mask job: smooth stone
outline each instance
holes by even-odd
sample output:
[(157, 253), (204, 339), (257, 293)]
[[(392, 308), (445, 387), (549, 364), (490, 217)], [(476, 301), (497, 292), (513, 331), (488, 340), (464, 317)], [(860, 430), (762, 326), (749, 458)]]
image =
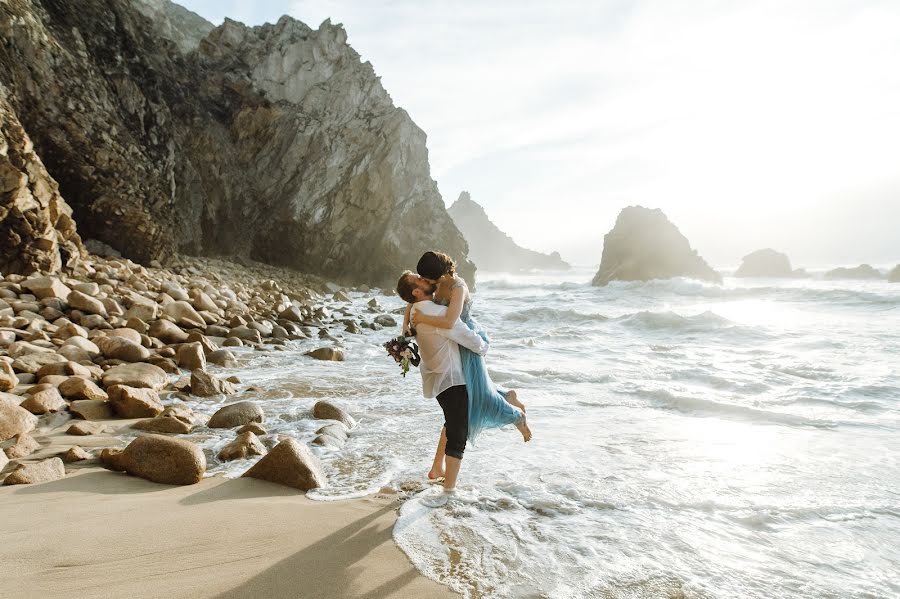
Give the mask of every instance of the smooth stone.
[(103, 383), (106, 388), (116, 385), (124, 385), (132, 387), (149, 388), (157, 390), (162, 389), (168, 382), (168, 377), (162, 369), (151, 364), (141, 363), (116, 365), (103, 374)]
[(343, 351), (335, 348), (323, 347), (304, 353), (306, 355), (318, 360), (331, 361), (344, 361), (344, 355)]
[(122, 337), (135, 344), (140, 345), (142, 342), (140, 333), (133, 329), (125, 327), (127, 328), (119, 328), (108, 331), (107, 336), (112, 337)]
[(218, 459), (222, 461), (232, 461), (238, 459), (245, 459), (251, 456), (258, 455), (264, 455), (266, 451), (265, 447), (253, 432), (248, 431), (239, 434), (233, 441), (225, 446), (217, 455)]
[(110, 403), (115, 413), (123, 418), (151, 418), (157, 416), (163, 412), (164, 408), (160, 401), (157, 391), (150, 388), (138, 388), (125, 385), (114, 385), (107, 388), (110, 399)]
[(70, 400), (108, 400), (108, 394), (94, 383), (94, 382), (83, 377), (73, 376), (60, 383), (58, 390), (61, 395)]
[(190, 386), (192, 395), (203, 397), (208, 397), (221, 394), (233, 394), (237, 392), (234, 386), (230, 383), (219, 379), (213, 375), (203, 370), (195, 370), (191, 372), (191, 381)]
[(397, 326), (397, 322), (392, 316), (384, 314), (386, 315), (380, 315), (374, 318), (374, 322), (384, 327), (392, 327)]
[(48, 350), (37, 353), (32, 353), (16, 358), (12, 364), (12, 368), (17, 372), (21, 372), (35, 374), (43, 367), (50, 364), (61, 362), (68, 362), (69, 360), (53, 351)]
[(5, 361), (0, 361), (0, 392), (8, 391), (14, 388), (19, 384), (19, 380), (11, 364)]
[(71, 402), (69, 409), (70, 413), (76, 416), (88, 421), (109, 420), (114, 418), (114, 414), (111, 406), (109, 402), (104, 400), (93, 400), (85, 399)]
[(73, 446), (62, 455), (63, 462), (70, 463), (91, 459), (91, 455), (85, 450), (79, 446)]
[(151, 324), (147, 333), (150, 337), (154, 337), (167, 344), (181, 343), (186, 342), (189, 335), (173, 322), (168, 320), (160, 319)]
[(38, 421), (37, 417), (20, 406), (21, 397), (0, 392), (0, 442), (10, 439), (19, 434), (24, 434), (29, 432), (34, 429)]
[(205, 357), (209, 363), (228, 368), (233, 368), (239, 366), (236, 358), (232, 352), (226, 349), (222, 349), (211, 352)]
[(22, 287), (26, 289), (39, 299), (52, 298), (56, 298), (65, 301), (71, 293), (71, 289), (64, 284), (56, 277), (35, 277), (22, 282)]
[(267, 430), (262, 426), (258, 423), (252, 422), (243, 426), (237, 430), (238, 434), (246, 432), (251, 432), (258, 436), (264, 436), (268, 434)]
[(15, 442), (12, 446), (8, 447), (4, 450), (6, 455), (10, 460), (23, 458), (31, 454), (40, 448), (40, 444), (32, 437), (27, 433), (21, 433), (15, 436)]
[(40, 415), (53, 412), (59, 412), (65, 410), (69, 405), (63, 398), (55, 387), (37, 392), (28, 399), (23, 402), (19, 405), (33, 414)]
[(194, 484), (201, 481), (206, 468), (206, 461), (203, 451), (191, 442), (181, 439), (152, 434), (138, 437), (128, 445), (118, 457), (109, 460), (113, 462), (117, 461), (129, 474), (162, 484), (183, 485)]
[(84, 378), (91, 378), (91, 372), (88, 368), (76, 362), (68, 361), (56, 362), (41, 367), (35, 374), (40, 379), (51, 376), (60, 376), (65, 377), (78, 376)]
[(326, 401), (322, 400), (317, 402), (314, 406), (313, 410), (313, 414), (316, 419), (324, 419), (335, 420), (346, 426), (349, 429), (353, 429), (356, 425), (356, 421), (344, 410)]
[(97, 422), (85, 421), (80, 421), (71, 425), (66, 431), (66, 435), (81, 436), (88, 436), (98, 434), (105, 432), (106, 428), (105, 426)]
[(159, 416), (149, 419), (141, 420), (133, 424), (131, 428), (156, 433), (181, 434), (185, 434), (189, 433), (193, 430), (194, 426), (174, 417)]
[(99, 337), (96, 341), (97, 345), (107, 359), (120, 360), (126, 362), (145, 362), (151, 355), (148, 349), (123, 337)]
[(179, 300), (168, 304), (163, 307), (163, 314), (171, 317), (177, 325), (185, 327), (205, 329), (206, 323), (203, 318), (187, 301)]
[(264, 419), (264, 413), (261, 407), (257, 403), (246, 401), (242, 401), (222, 407), (211, 417), (207, 425), (210, 428), (231, 428), (248, 424), (252, 422), (262, 422)]
[(71, 308), (79, 311), (101, 316), (105, 319), (109, 316), (104, 305), (101, 301), (82, 292), (78, 291), (73, 291), (68, 295), (67, 302)]
[(179, 347), (177, 355), (177, 363), (179, 367), (189, 370), (205, 370), (207, 359), (201, 343), (197, 342), (183, 344)]

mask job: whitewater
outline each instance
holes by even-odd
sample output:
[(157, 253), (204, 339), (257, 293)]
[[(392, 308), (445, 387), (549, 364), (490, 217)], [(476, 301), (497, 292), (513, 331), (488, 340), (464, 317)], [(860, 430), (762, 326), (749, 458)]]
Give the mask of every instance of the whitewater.
[[(436, 401), (423, 399), (417, 370), (404, 378), (380, 345), (400, 331), (390, 327), (369, 335), (343, 335), (346, 363), (317, 362), (301, 356), (319, 340), (294, 341), (286, 352), (243, 352), (239, 376), (264, 404), (268, 431), (310, 442), (321, 423), (310, 419), (311, 406), (321, 398), (336, 402), (357, 417), (359, 424), (342, 450), (314, 449), (323, 460), (330, 486), (308, 494), (316, 500), (337, 500), (389, 491), (408, 495), (394, 530), (395, 540), (421, 572), (469, 597), (638, 598), (900, 597), (900, 285), (881, 282), (726, 278), (722, 286), (681, 279), (591, 287), (592, 270), (578, 269), (569, 272), (522, 275), (479, 275), (473, 312), (493, 337), (487, 363), (495, 382), (517, 390), (527, 409), (534, 440), (524, 445), (515, 429), (489, 431), (466, 449), (457, 498), (446, 508), (428, 509), (418, 500), (443, 421)], [(231, 439), (225, 433), (207, 431), (194, 437), (211, 455)], [(247, 469), (248, 461), (213, 464), (209, 471), (234, 476)], [(389, 312), (403, 307), (398, 297), (377, 298)], [(196, 403), (194, 409), (211, 414), (221, 403)], [(373, 295), (356, 292), (353, 299), (362, 303)]]

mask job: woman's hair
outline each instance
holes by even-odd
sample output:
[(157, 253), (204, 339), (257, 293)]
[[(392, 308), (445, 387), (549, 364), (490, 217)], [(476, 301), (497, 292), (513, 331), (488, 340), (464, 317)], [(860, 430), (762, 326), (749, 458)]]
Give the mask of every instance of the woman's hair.
[(428, 251), (423, 254), (418, 263), (416, 269), (417, 273), (423, 278), (435, 280), (446, 274), (453, 275), (456, 271), (456, 265), (453, 259), (446, 254), (441, 252)]

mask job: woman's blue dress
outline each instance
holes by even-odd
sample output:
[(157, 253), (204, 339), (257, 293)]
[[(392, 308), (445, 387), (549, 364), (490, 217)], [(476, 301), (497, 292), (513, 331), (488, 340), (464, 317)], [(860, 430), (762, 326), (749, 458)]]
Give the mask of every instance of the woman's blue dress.
[[(483, 356), (461, 346), (459, 348), (469, 401), (468, 418), (468, 441), (474, 441), (483, 430), (517, 423), (523, 416), (522, 411), (508, 403), (505, 398), (507, 391), (498, 388), (490, 378)], [(460, 319), (487, 342), (490, 341), (486, 332), (471, 315), (472, 298), (466, 297)], [(452, 288), (465, 285), (460, 279)]]

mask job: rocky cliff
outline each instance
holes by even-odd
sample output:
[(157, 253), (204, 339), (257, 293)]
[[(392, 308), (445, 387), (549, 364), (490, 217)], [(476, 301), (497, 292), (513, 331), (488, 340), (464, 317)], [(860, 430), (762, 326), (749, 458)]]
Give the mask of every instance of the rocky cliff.
[(532, 269), (553, 270), (565, 270), (571, 268), (556, 251), (548, 255), (521, 247), (491, 221), (482, 207), (471, 199), (470, 194), (464, 191), (448, 210), (450, 215), (468, 243), (470, 259), (482, 270), (512, 272)]
[(59, 194), (57, 185), (33, 150), (33, 145), (5, 98), (5, 91), (0, 85), (0, 273), (30, 274), (37, 271), (56, 272), (63, 266), (73, 266), (85, 253), (71, 216), (72, 211)]
[(613, 229), (605, 236), (600, 268), (592, 281), (594, 286), (603, 286), (614, 280), (638, 281), (684, 277), (721, 282), (721, 276), (708, 265), (691, 247), (689, 242), (659, 209), (649, 209), (639, 206), (630, 206), (621, 211)]
[(164, 0), (9, 0), (0, 6), (0, 82), (9, 89), (10, 103), (72, 210), (83, 237), (95, 238), (141, 262), (157, 259), (164, 264), (175, 251), (208, 255), (241, 255), (326, 276), (379, 284), (393, 283), (399, 271), (414, 264), (424, 249), (440, 249), (456, 257), (463, 275), (471, 279), (475, 268), (466, 259), (467, 245), (446, 211), (429, 169), (425, 134), (392, 101), (372, 68), (348, 44), (345, 30), (326, 21), (316, 30), (290, 18), (252, 28), (230, 20), (216, 27)]

